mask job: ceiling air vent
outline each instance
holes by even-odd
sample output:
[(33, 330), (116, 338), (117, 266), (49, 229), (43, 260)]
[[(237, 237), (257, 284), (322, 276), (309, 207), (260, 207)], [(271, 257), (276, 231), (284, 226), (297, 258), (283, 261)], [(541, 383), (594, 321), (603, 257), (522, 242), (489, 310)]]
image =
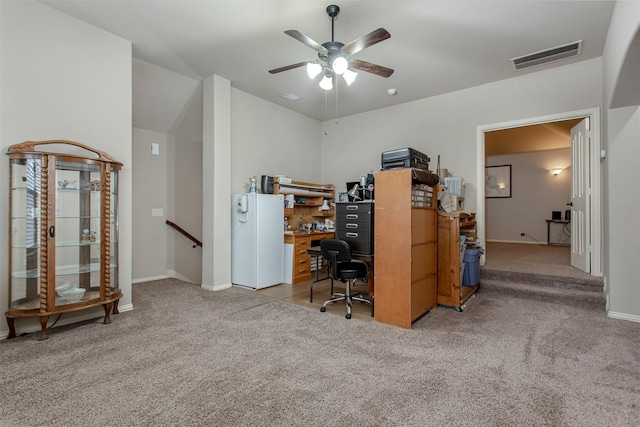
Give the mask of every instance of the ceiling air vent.
[(511, 59), (515, 71), (563, 59), (580, 55), (582, 40), (579, 41), (552, 48)]
[(295, 101), (302, 98), (302, 96), (296, 93), (292, 92), (288, 92), (280, 94), (280, 96), (290, 101)]

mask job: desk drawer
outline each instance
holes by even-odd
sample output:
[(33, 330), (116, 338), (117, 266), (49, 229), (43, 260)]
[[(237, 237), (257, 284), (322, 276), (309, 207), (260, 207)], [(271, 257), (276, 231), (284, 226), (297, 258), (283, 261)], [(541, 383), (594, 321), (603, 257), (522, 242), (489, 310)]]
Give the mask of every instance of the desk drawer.
[(305, 253), (305, 257), (298, 257), (294, 260), (293, 271), (293, 282), (294, 284), (306, 281), (311, 279), (311, 271), (310, 256)]
[(301, 258), (308, 257), (307, 250), (306, 252), (307, 247), (301, 247), (296, 245), (294, 251), (294, 256), (297, 258)]
[(345, 212), (340, 213), (336, 213), (336, 224), (345, 223), (354, 223), (373, 224), (371, 213)]
[(348, 221), (350, 222), (340, 222), (336, 223), (336, 229), (339, 231), (362, 232), (366, 232), (372, 235), (372, 224), (367, 222), (354, 222)]
[(311, 241), (309, 236), (295, 236), (295, 244), (294, 242), (296, 249), (301, 248), (305, 249), (310, 246)]
[(336, 215), (341, 214), (352, 213), (361, 214), (359, 215), (373, 214), (374, 207), (373, 203), (369, 202), (359, 203), (346, 203), (336, 203)]
[(311, 273), (310, 256), (306, 255), (306, 251), (304, 257), (296, 257), (294, 261), (293, 270), (293, 282), (294, 284), (306, 281), (311, 279)]
[(352, 252), (357, 252), (365, 254), (373, 254), (373, 235), (366, 230), (353, 231), (351, 230), (336, 230), (336, 238), (346, 241), (349, 245)]
[(297, 268), (301, 266), (307, 266), (308, 269), (310, 265), (310, 256), (306, 254), (306, 250), (303, 255), (300, 256), (296, 255), (294, 259), (294, 266)]

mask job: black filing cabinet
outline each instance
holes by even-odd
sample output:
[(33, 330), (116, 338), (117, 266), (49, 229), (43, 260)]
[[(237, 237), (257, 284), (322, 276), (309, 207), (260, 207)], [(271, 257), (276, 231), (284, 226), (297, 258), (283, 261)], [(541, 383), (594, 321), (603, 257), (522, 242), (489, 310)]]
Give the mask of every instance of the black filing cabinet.
[(352, 252), (369, 255), (374, 255), (374, 202), (369, 201), (364, 202), (336, 203), (336, 213), (335, 234), (337, 239), (345, 240), (350, 245)]

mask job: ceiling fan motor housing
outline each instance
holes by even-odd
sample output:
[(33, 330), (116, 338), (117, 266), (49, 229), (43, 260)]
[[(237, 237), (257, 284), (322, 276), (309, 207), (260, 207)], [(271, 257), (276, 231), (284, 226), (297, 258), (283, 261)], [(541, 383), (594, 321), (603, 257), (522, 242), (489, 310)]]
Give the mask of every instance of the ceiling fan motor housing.
[(327, 63), (330, 68), (333, 68), (333, 63), (336, 58), (341, 56), (347, 58), (341, 50), (344, 45), (343, 43), (335, 41), (330, 41), (322, 44), (322, 46), (326, 48), (329, 52), (319, 52), (318, 57), (323, 61)]

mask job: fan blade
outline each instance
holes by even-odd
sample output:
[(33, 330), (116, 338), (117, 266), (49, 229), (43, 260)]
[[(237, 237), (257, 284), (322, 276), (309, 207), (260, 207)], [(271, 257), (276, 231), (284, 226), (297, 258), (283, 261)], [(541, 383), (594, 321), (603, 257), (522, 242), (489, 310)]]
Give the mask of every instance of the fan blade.
[(342, 51), (347, 54), (350, 55), (354, 54), (368, 47), (387, 39), (391, 37), (390, 33), (388, 33), (384, 28), (380, 28), (351, 42), (346, 45), (342, 48)]
[(287, 30), (283, 32), (310, 47), (320, 53), (328, 53), (328, 49), (323, 46), (300, 32), (296, 30)]
[(270, 70), (269, 69), (269, 73), (274, 74), (285, 71), (301, 67), (309, 63), (309, 61), (304, 61), (306, 62), (302, 62), (282, 67)]
[(355, 59), (350, 59), (350, 67), (362, 71), (370, 73), (386, 78), (390, 77), (393, 74), (394, 70), (386, 67), (368, 62)]

